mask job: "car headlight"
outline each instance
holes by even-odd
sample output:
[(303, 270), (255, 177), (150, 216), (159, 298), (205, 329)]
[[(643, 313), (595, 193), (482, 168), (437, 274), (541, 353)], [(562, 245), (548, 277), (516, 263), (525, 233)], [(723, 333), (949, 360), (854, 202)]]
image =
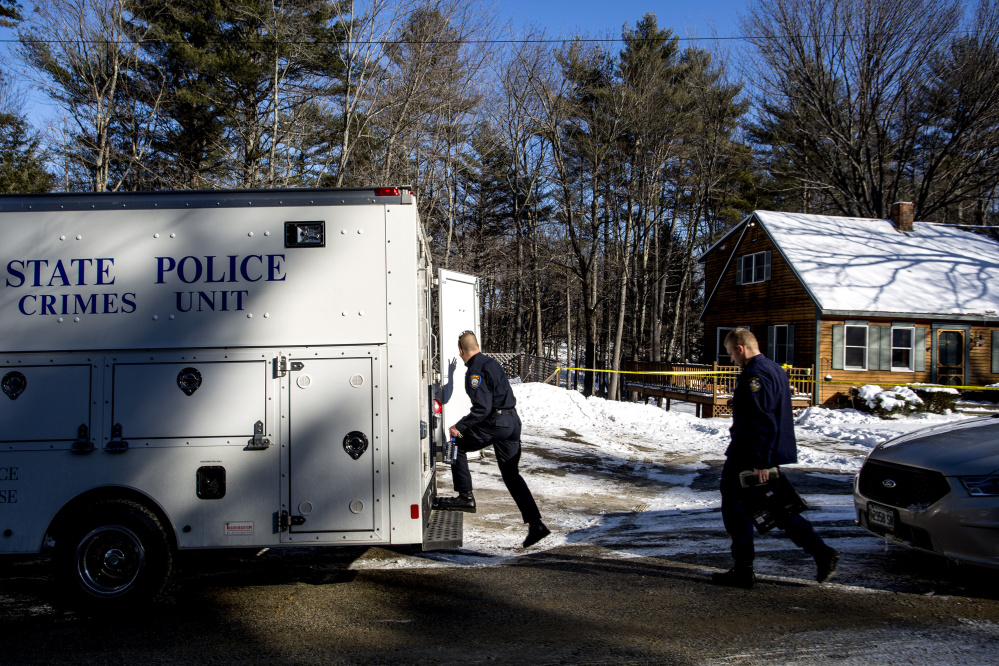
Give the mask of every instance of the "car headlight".
[(987, 497), (999, 496), (999, 476), (977, 476), (973, 477), (959, 477), (962, 483), (971, 496)]

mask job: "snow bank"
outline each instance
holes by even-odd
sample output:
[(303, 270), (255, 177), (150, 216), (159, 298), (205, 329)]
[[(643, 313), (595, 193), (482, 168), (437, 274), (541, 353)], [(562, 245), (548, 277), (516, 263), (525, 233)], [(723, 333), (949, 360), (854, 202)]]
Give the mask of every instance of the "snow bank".
[[(608, 401), (597, 397), (584, 398), (580, 393), (541, 383), (514, 384), (518, 410), (527, 430), (542, 438), (583, 440), (610, 454), (620, 455), (638, 446), (644, 449), (654, 449), (671, 458), (687, 458), (693, 468), (705, 466), (707, 460), (722, 460), (729, 440), (730, 418), (703, 419), (678, 410), (668, 411), (651, 404)], [(799, 445), (799, 466), (818, 466), (847, 473), (855, 473), (870, 449), (897, 436), (937, 423), (963, 419), (962, 415), (912, 414), (889, 421), (851, 409), (836, 410), (812, 406), (800, 414), (794, 425)], [(894, 387), (895, 400), (919, 399), (908, 387)], [(868, 388), (875, 399), (887, 392), (873, 386)]]
[(722, 454), (726, 445), (730, 419), (700, 419), (690, 414), (674, 411), (667, 411), (654, 405), (610, 401), (595, 397), (585, 398), (580, 393), (541, 383), (514, 384), (518, 412), (525, 425), (550, 435), (572, 433), (595, 444), (617, 451), (629, 444), (640, 442), (644, 445), (684, 454), (701, 453)]

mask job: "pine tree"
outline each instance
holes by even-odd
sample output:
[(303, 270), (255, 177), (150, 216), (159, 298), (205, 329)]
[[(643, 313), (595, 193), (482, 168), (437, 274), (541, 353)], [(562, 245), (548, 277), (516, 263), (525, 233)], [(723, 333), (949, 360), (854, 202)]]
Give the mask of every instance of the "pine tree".
[(296, 128), (298, 113), (315, 114), (310, 76), (336, 76), (340, 63), (333, 55), (338, 39), (338, 4), (317, 0), (290, 0), (279, 5), (261, 0), (129, 0), (136, 27), (149, 33), (144, 45), (153, 63), (165, 76), (167, 94), (163, 109), (169, 123), (158, 147), (170, 172), (169, 180), (186, 187), (229, 185), (248, 187), (287, 184), (288, 177), (302, 178), (301, 153), (308, 149), (299, 139), (306, 134)]
[(25, 118), (11, 113), (0, 113), (0, 193), (40, 193), (50, 191), (54, 185), (55, 177), (45, 169), (39, 150), (39, 137), (30, 131), (30, 127)]

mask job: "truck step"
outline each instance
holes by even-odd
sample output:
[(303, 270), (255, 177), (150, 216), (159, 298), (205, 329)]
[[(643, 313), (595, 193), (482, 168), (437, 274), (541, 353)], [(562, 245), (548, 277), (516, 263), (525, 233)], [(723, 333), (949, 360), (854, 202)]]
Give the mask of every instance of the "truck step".
[(429, 522), (424, 534), (422, 551), (453, 549), (461, 548), (463, 544), (463, 513), (450, 511), (432, 511)]

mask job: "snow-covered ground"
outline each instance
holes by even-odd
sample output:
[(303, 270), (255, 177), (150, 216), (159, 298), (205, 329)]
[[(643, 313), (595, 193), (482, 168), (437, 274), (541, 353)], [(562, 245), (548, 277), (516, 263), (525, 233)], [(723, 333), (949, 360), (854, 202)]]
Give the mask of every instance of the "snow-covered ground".
[[(469, 458), (479, 512), (466, 515), (463, 550), (399, 558), (393, 562), (367, 561), (356, 566), (489, 566), (533, 552), (569, 544), (593, 546), (603, 557), (680, 556), (693, 563), (702, 559), (707, 566), (724, 566), (730, 544), (721, 522), (718, 480), (731, 421), (727, 418), (697, 419), (690, 404), (676, 402), (670, 412), (651, 404), (612, 402), (544, 384), (514, 382), (518, 411), (524, 424), (521, 469), (553, 534), (532, 550), (519, 548), (526, 529), (502, 482), (491, 450)], [(811, 508), (807, 516), (834, 546), (845, 552), (884, 549), (886, 544), (855, 527), (851, 483), (866, 454), (876, 445), (895, 436), (937, 423), (968, 418), (960, 414), (939, 415), (921, 414), (890, 421), (853, 410), (833, 410), (813, 407), (803, 411), (795, 420), (800, 462), (784, 468)], [(776, 529), (773, 534), (757, 538), (758, 572), (788, 575), (786, 563), (769, 561), (766, 555), (795, 549)], [(439, 493), (450, 493), (450, 472), (439, 465)], [(845, 558), (840, 580), (849, 579), (850, 558)], [(792, 571), (810, 578), (810, 570)]]

